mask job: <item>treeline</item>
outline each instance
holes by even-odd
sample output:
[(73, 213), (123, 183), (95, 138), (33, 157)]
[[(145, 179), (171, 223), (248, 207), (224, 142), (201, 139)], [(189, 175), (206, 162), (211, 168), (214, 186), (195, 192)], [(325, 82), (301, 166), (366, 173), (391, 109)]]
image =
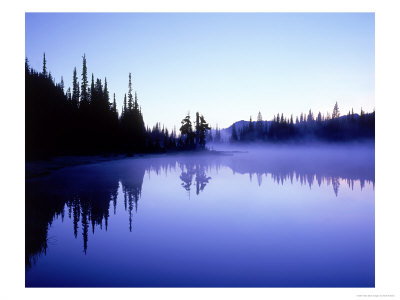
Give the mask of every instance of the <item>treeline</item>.
[(223, 142), (223, 140), (221, 136), (221, 130), (218, 126), (218, 124), (217, 124), (214, 130), (214, 135), (210, 129), (207, 133), (206, 141), (208, 142), (219, 143)]
[(240, 128), (236, 128), (235, 124), (232, 125), (232, 131), (230, 139), (231, 142), (268, 141), (270, 142), (315, 140), (320, 141), (349, 141), (371, 139), (375, 139), (375, 110), (371, 113), (366, 113), (361, 109), (360, 114), (355, 114), (353, 110), (346, 115), (341, 116), (337, 102), (336, 102), (331, 116), (328, 112), (325, 116), (319, 112), (316, 117), (310, 109), (308, 114), (302, 114), (293, 121), (293, 115), (286, 117), (282, 114), (275, 115), (272, 121), (267, 122), (262, 120), (262, 116), (259, 111), (257, 121), (253, 122), (251, 116), (248, 124)]
[(115, 93), (111, 99), (107, 84), (107, 77), (103, 81), (91, 74), (91, 80), (89, 84), (86, 56), (83, 55), (81, 79), (79, 84), (76, 67), (74, 68), (72, 78), (72, 87), (65, 90), (63, 78), (57, 84), (47, 68), (47, 61), (44, 53), (42, 71), (38, 72), (31, 68), (27, 58), (25, 63), (26, 145), (26, 160), (46, 158), (59, 155), (87, 155), (113, 153), (147, 153), (184, 150), (205, 148), (207, 131), (211, 129), (202, 116), (197, 113), (196, 118), (195, 129), (193, 130), (189, 115), (185, 117), (178, 137), (175, 130), (170, 132), (158, 123), (152, 128), (146, 127), (136, 92), (133, 91), (131, 74), (129, 72), (128, 85), (128, 93), (124, 95), (124, 102), (121, 113), (118, 112)]

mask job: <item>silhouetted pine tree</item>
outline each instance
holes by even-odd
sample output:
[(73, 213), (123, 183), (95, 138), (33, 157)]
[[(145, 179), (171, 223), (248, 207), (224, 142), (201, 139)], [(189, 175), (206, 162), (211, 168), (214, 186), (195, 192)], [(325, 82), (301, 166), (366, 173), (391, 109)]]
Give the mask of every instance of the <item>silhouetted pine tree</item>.
[(317, 122), (320, 123), (322, 122), (322, 117), (321, 112), (319, 112), (317, 118)]
[(132, 88), (131, 77), (131, 73), (129, 73), (129, 77), (128, 92), (128, 109), (129, 113), (131, 113), (133, 109), (133, 101)]
[(93, 103), (95, 90), (94, 75), (92, 72), (91, 80), (90, 95), (90, 102)]
[(124, 98), (123, 113), (124, 115), (127, 111), (127, 100), (126, 95), (125, 93)]
[(88, 89), (88, 85), (87, 72), (86, 57), (84, 53), (82, 66), (82, 70), (81, 93), (81, 102), (84, 106), (85, 105), (89, 103)]
[(190, 149), (194, 148), (194, 137), (195, 137), (192, 126), (192, 123), (190, 119), (190, 114), (188, 113), (186, 117), (181, 121), (181, 126), (180, 128), (181, 136), (183, 136), (185, 140), (184, 141), (186, 148), (186, 149)]
[(61, 78), (60, 87), (63, 93), (64, 93), (64, 85), (63, 76), (61, 76)]
[(148, 146), (150, 147), (151, 142), (146, 142), (146, 132), (143, 119), (138, 102), (137, 94), (135, 91), (135, 101), (133, 100), (131, 74), (129, 72), (128, 91), (128, 104), (126, 98), (126, 94), (124, 100), (124, 107), (123, 112), (121, 118), (121, 130), (123, 138), (122, 138), (124, 146), (128, 151), (143, 151)]
[(114, 119), (115, 117), (118, 121), (118, 113), (116, 101), (115, 94), (114, 92), (113, 97), (112, 111), (114, 115)]
[(198, 111), (196, 114), (196, 139), (198, 136), (198, 140), (197, 145), (198, 145), (200, 149), (205, 149), (207, 131), (211, 130), (210, 126), (209, 125), (205, 120), (204, 116), (203, 115), (199, 115)]
[(195, 139), (196, 147), (199, 146), (200, 142), (200, 119), (199, 112), (196, 112), (196, 116), (195, 129)]
[(43, 62), (42, 71), (42, 75), (46, 77), (47, 76), (47, 72), (46, 61), (45, 53), (43, 53)]
[(263, 131), (263, 122), (261, 112), (259, 111), (257, 116), (256, 127), (256, 138), (259, 139), (263, 139), (264, 132)]
[(72, 93), (72, 103), (73, 107), (78, 108), (79, 100), (79, 83), (78, 83), (76, 67), (75, 66), (73, 73), (73, 81), (72, 86), (73, 84)]
[(249, 131), (251, 134), (254, 130), (254, 126), (251, 115), (250, 117), (249, 126)]
[(340, 113), (337, 101), (334, 106), (334, 108), (332, 114), (332, 119), (335, 119), (340, 117)]
[(70, 104), (72, 101), (72, 99), (71, 90), (72, 89), (68, 88), (66, 94), (67, 100)]

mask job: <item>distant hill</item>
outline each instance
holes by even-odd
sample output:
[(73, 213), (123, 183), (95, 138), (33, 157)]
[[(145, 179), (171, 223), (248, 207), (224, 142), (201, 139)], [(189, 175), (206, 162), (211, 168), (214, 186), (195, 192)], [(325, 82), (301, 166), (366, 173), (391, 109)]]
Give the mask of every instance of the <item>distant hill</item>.
[[(221, 139), (224, 141), (229, 141), (230, 138), (232, 133), (232, 128), (233, 124), (235, 124), (235, 125), (237, 132), (241, 131), (239, 130), (246, 126), (249, 126), (249, 121), (241, 120), (240, 120), (232, 124), (232, 125), (227, 128), (221, 129)], [(264, 127), (268, 122), (268, 126), (271, 122), (272, 121), (262, 121)], [(254, 121), (253, 123), (255, 123)]]
[[(227, 128), (224, 128), (220, 129), (222, 142), (223, 141), (225, 142), (229, 141), (230, 138), (232, 133), (232, 128), (233, 124), (235, 124), (237, 132), (238, 131), (243, 127), (249, 125), (249, 121), (241, 120), (236, 122), (231, 125)], [(270, 121), (261, 121), (263, 122), (263, 126), (265, 126), (266, 123), (270, 124), (272, 122)], [(211, 131), (213, 136), (215, 136), (215, 130), (214, 127)]]

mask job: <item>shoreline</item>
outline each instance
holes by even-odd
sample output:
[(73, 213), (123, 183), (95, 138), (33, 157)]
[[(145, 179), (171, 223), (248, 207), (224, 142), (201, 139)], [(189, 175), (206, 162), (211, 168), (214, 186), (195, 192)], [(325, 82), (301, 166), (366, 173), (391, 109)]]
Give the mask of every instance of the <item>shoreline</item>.
[(126, 154), (81, 155), (56, 156), (45, 160), (29, 161), (25, 161), (25, 180), (31, 180), (40, 177), (48, 176), (53, 172), (64, 168), (82, 165), (93, 164), (125, 159), (150, 158), (164, 156), (191, 155), (195, 154), (200, 155), (213, 155), (230, 156), (241, 153), (248, 153), (248, 150), (263, 151), (268, 152), (273, 149), (279, 149), (283, 146), (289, 146), (289, 151), (292, 151), (300, 149), (304, 150), (317, 149), (323, 149), (327, 146), (331, 148), (347, 146), (350, 149), (356, 147), (373, 147), (375, 151), (375, 143), (368, 142), (366, 143), (336, 144), (328, 144), (324, 143), (296, 145), (290, 144), (283, 145), (281, 144), (268, 145), (271, 147), (265, 147), (264, 145), (256, 143), (252, 144), (235, 144), (234, 146), (224, 147), (221, 144), (218, 150), (214, 148), (215, 144), (210, 144), (211, 148), (204, 151), (187, 151), (156, 153), (140, 153), (132, 155)]
[(155, 153), (139, 153), (134, 155), (122, 154), (112, 155), (114, 154), (104, 155), (80, 155), (58, 156), (50, 158), (46, 160), (29, 161), (25, 161), (25, 180), (30, 180), (35, 178), (42, 177), (49, 175), (53, 172), (64, 168), (90, 164), (101, 163), (117, 160), (141, 158), (151, 158), (152, 156), (173, 155), (186, 155), (196, 153), (196, 154), (221, 155), (233, 155), (233, 153), (241, 152), (243, 151), (228, 151), (208, 150), (206, 151), (187, 151), (177, 152)]
[(49, 175), (54, 171), (62, 169), (66, 167), (71, 167), (80, 165), (91, 164), (123, 159), (130, 157), (127, 155), (100, 155), (76, 156), (73, 155), (69, 156), (59, 156), (50, 158), (45, 160), (29, 161), (25, 161), (25, 180), (29, 180), (34, 178), (41, 177)]

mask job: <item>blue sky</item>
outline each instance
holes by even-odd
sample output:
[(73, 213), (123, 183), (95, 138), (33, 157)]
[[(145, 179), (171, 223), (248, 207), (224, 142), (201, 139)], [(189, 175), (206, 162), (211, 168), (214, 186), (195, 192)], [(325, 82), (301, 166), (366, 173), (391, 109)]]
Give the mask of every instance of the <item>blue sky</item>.
[(361, 107), (368, 112), (375, 108), (374, 93), (374, 50), (374, 13), (244, 13), (240, 14), (226, 13), (203, 14), (199, 13), (127, 13), (121, 14), (73, 13), (27, 13), (26, 18), (26, 54), (33, 69), (41, 69), (43, 52), (46, 52), (48, 68), (57, 81), (63, 76), (66, 87), (71, 86), (73, 67), (81, 73), (82, 55), (86, 54), (89, 74), (103, 79), (106, 75), (111, 94), (115, 92), (119, 111), (128, 88), (128, 73), (132, 72), (134, 89), (137, 93), (146, 124), (152, 126), (158, 121), (170, 128), (179, 127), (180, 121), (189, 110), (193, 117), (196, 111), (200, 111), (212, 126), (226, 127), (238, 120), (256, 118), (259, 110), (268, 121), (277, 113), (298, 115), (311, 109), (315, 112), (331, 112), (336, 100), (343, 115), (353, 107), (357, 113)]

